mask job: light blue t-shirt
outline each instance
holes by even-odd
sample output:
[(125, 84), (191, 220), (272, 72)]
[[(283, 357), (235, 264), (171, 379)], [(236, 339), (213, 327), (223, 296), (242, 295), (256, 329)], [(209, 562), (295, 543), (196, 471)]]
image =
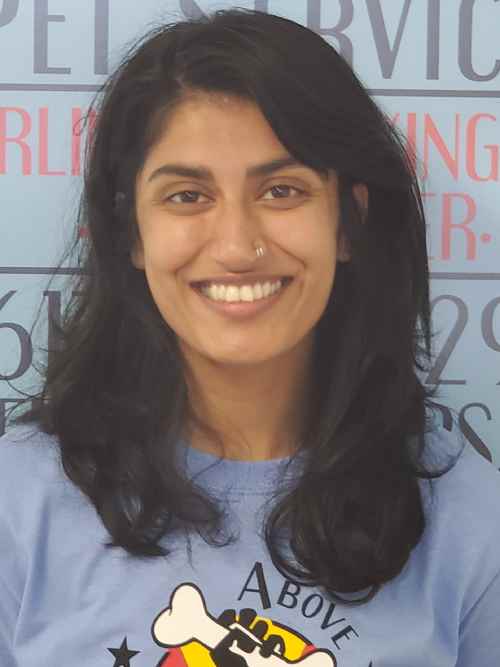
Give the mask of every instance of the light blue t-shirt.
[[(171, 556), (152, 559), (130, 557), (124, 550), (104, 548), (109, 536), (92, 505), (66, 477), (59, 462), (57, 440), (29, 426), (11, 428), (0, 442), (0, 667), (180, 667), (214, 665), (222, 667), (278, 667), (291, 664), (310, 667), (500, 667), (500, 473), (467, 443), (457, 464), (435, 483), (434, 503), (427, 502), (428, 482), (420, 481), (428, 523), (424, 534), (401, 573), (366, 604), (355, 607), (331, 602), (321, 590), (299, 584), (281, 575), (271, 563), (259, 531), (266, 503), (283, 473), (285, 460), (250, 462), (224, 460), (214, 467), (215, 457), (182, 445), (190, 474), (197, 474), (197, 482), (218, 496), (227, 498), (229, 525), (240, 534), (236, 542), (221, 548), (208, 546), (198, 535), (190, 535), (188, 551), (186, 537), (178, 537)], [(428, 437), (459, 452), (464, 441), (455, 423), (451, 432), (442, 428)], [(297, 473), (300, 459), (286, 472), (290, 478)]]

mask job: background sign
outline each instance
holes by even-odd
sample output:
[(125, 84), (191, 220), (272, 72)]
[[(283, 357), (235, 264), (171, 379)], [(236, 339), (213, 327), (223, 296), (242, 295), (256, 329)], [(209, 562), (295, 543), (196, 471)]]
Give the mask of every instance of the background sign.
[(437, 400), (457, 410), (462, 431), (477, 448), (500, 465), (500, 238), (500, 4), (499, 0), (298, 0), (238, 2), (89, 0), (82, 2), (51, 0), (0, 0), (0, 183), (2, 203), (0, 222), (0, 434), (5, 430), (5, 409), (21, 398), (19, 390), (36, 388), (38, 377), (33, 364), (44, 360), (38, 347), (47, 348), (52, 334), (47, 326), (31, 331), (39, 308), (56, 316), (65, 305), (64, 274), (75, 270), (69, 263), (47, 289), (48, 280), (74, 228), (81, 178), (83, 143), (80, 121), (92, 97), (129, 44), (154, 24), (179, 20), (235, 5), (281, 14), (311, 28), (344, 54), (377, 102), (417, 149), (418, 166), (428, 217), (435, 360), (424, 381), (441, 389)]

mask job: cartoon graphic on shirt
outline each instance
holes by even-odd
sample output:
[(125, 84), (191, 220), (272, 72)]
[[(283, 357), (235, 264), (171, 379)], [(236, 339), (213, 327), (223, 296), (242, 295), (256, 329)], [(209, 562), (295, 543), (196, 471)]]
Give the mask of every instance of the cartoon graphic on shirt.
[(209, 667), (284, 667), (288, 665), (297, 665), (301, 667), (337, 667), (337, 663), (330, 651), (316, 648), (297, 632), (270, 620), (261, 618), (251, 609), (243, 609), (238, 616), (234, 610), (226, 610), (216, 619), (208, 613), (203, 595), (195, 585), (186, 583), (177, 587), (172, 594), (169, 607), (163, 610), (153, 622), (152, 633), (157, 644), (170, 650), (160, 661), (156, 667)]

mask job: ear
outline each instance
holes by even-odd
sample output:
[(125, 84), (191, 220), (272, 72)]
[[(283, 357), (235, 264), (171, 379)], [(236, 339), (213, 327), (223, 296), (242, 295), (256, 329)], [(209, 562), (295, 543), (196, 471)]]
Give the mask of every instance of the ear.
[(144, 262), (144, 251), (142, 241), (143, 240), (139, 238), (135, 243), (130, 253), (132, 263), (136, 269), (145, 269)]
[[(362, 183), (356, 183), (352, 189), (353, 195), (358, 205), (363, 213), (363, 222), (365, 218), (368, 208), (368, 189), (366, 185)], [(341, 262), (346, 262), (350, 260), (350, 251), (348, 242), (341, 225), (339, 229), (338, 243), (337, 260)]]

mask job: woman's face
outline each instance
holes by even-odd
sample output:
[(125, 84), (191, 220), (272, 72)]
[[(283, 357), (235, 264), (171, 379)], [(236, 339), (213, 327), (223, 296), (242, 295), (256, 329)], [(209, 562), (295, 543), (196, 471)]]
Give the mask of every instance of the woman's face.
[[(171, 116), (167, 127), (150, 151), (136, 180), (136, 212), (141, 242), (132, 251), (133, 266), (144, 271), (153, 298), (164, 319), (175, 332), (184, 355), (193, 361), (200, 356), (218, 364), (249, 365), (264, 363), (283, 355), (300, 353), (310, 347), (314, 328), (324, 311), (334, 282), (336, 262), (348, 260), (345, 250), (339, 247), (339, 230), (337, 180), (333, 171), (327, 179), (304, 165), (287, 166), (265, 174), (251, 173), (253, 167), (291, 156), (278, 139), (257, 106), (248, 102), (213, 95), (190, 98)], [(199, 284), (250, 286), (274, 281), (286, 276), (292, 280), (274, 295), (253, 302), (227, 303), (213, 300), (199, 290)], [(212, 175), (209, 179), (157, 170), (171, 164), (204, 169)], [(254, 241), (261, 241), (266, 251), (263, 257), (257, 257)], [(232, 298), (244, 298), (240, 292), (226, 288)], [(212, 290), (214, 297), (222, 291), (219, 287)]]

